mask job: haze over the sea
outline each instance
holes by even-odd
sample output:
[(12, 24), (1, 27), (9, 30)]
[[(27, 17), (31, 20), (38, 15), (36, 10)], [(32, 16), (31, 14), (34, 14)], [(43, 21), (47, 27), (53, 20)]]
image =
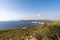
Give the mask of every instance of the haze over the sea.
[(0, 21), (4, 21), (13, 20), (36, 20), (40, 19), (53, 20), (60, 20), (60, 0), (0, 0)]

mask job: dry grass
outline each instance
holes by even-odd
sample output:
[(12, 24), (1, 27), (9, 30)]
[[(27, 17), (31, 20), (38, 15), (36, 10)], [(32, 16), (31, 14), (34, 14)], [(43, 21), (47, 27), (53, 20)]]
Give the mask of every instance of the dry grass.
[(54, 23), (47, 24), (41, 25), (43, 26), (35, 27), (28, 27), (24, 29), (17, 29), (7, 30), (3, 31), (5, 30), (1, 31), (0, 32), (0, 40), (25, 40), (26, 36), (27, 38), (30, 37), (32, 34), (32, 39), (34, 36), (35, 39), (40, 40), (60, 40), (60, 22), (52, 22)]

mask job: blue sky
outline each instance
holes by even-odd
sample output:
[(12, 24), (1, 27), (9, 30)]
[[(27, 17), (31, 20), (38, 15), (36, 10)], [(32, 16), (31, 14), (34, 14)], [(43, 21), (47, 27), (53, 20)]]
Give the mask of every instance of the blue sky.
[(32, 20), (35, 19), (33, 20), (41, 19), (54, 20), (60, 20), (60, 0), (0, 0), (0, 21), (4, 21), (13, 20)]

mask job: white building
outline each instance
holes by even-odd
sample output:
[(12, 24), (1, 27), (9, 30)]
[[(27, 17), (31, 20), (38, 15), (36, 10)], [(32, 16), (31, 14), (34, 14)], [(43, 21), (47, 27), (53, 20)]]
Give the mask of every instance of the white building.
[(44, 24), (44, 22), (38, 22), (34, 21), (31, 23), (40, 24)]

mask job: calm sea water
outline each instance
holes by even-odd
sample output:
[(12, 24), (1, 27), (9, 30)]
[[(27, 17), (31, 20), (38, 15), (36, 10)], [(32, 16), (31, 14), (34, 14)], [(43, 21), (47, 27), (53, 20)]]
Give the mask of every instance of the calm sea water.
[(0, 24), (0, 30), (3, 30), (16, 28), (26, 27), (33, 26), (38, 26), (40, 24), (34, 24), (30, 21), (1, 21)]

